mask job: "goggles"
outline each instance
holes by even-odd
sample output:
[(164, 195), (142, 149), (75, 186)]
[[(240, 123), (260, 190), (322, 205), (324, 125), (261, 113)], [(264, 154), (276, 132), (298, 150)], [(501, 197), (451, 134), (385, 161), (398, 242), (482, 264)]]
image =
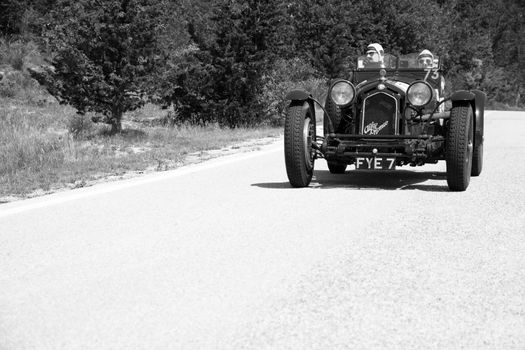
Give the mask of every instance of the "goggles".
[(418, 62), (420, 65), (424, 65), (429, 66), (433, 64), (433, 60), (430, 58), (420, 58), (418, 61)]

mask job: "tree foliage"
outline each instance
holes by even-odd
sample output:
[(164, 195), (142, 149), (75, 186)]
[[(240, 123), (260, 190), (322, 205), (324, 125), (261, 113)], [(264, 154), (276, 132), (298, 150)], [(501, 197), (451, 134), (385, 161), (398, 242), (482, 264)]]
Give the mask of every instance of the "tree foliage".
[(0, 3), (0, 31), (3, 35), (7, 35), (14, 34), (19, 32), (19, 27), (21, 23), (21, 15), (24, 10), (24, 1), (20, 0), (6, 0), (1, 2)]
[(33, 72), (34, 76), (60, 101), (72, 105), (82, 114), (89, 111), (100, 113), (106, 117), (105, 121), (112, 125), (112, 132), (119, 132), (121, 128), (121, 119), (124, 112), (133, 110), (143, 105), (147, 97), (151, 82), (149, 78), (162, 63), (163, 57), (163, 49), (159, 44), (159, 35), (163, 30), (164, 25), (162, 20), (164, 12), (158, 2), (151, 0), (91, 0), (71, 1), (63, 0), (51, 15), (51, 24), (45, 33), (45, 37), (53, 53), (53, 57), (44, 72)]
[(321, 75), (330, 78), (341, 76), (348, 67), (348, 58), (356, 54), (364, 43), (365, 29), (370, 23), (368, 19), (361, 17), (361, 5), (355, 3), (356, 7), (351, 6), (350, 2), (342, 0), (332, 0), (326, 1), (314, 0), (294, 1), (288, 8), (295, 36), (292, 45), (293, 49), (289, 52), (295, 52), (308, 57), (311, 63)]
[(174, 105), (180, 120), (195, 123), (217, 122), (222, 125), (233, 127), (264, 122), (269, 110), (278, 110), (283, 103), (270, 100), (282, 98), (282, 89), (296, 83), (293, 77), (278, 78), (282, 71), (296, 72), (305, 71), (304, 80), (318, 83), (337, 77), (347, 77), (358, 55), (363, 54), (368, 43), (380, 42), (387, 53), (400, 54), (429, 49), (443, 59), (448, 89), (466, 89), (479, 88), (487, 92), (489, 101), (514, 106), (525, 106), (524, 88), (525, 54), (525, 3), (521, 0), (376, 0), (290, 0), (282, 3), (277, 0), (177, 0), (173, 1), (135, 0), (3, 0), (0, 4), (0, 35), (24, 37), (28, 33), (41, 39), (43, 49), (51, 55), (50, 66), (43, 72), (34, 74), (58, 99), (77, 108), (80, 112), (93, 111), (104, 114), (117, 132), (123, 112), (139, 107), (147, 99), (162, 97), (165, 103)]
[(44, 19), (50, 8), (54, 7), (57, 0), (2, 0), (0, 3), (0, 35), (4, 36), (13, 37), (33, 35), (41, 35), (41, 29), (44, 23)]
[(523, 25), (523, 15), (525, 11), (525, 4), (519, 1), (509, 0), (494, 1), (458, 0), (444, 1), (445, 15), (449, 20), (450, 25), (446, 33), (450, 41), (446, 46), (447, 70), (448, 76), (455, 88), (480, 88), (486, 91), (490, 101), (516, 106), (525, 102), (520, 94), (523, 89), (523, 79), (519, 79), (523, 72), (519, 65), (519, 49), (525, 47)]
[(277, 32), (281, 15), (279, 2), (274, 0), (262, 2), (255, 0), (244, 1), (236, 0), (222, 1), (215, 7), (211, 20), (214, 24), (211, 38), (205, 36), (190, 22), (189, 32), (196, 45), (194, 49), (186, 52), (182, 60), (177, 61), (171, 73), (173, 84), (172, 94), (167, 97), (167, 101), (175, 103), (183, 120), (193, 120), (196, 111), (202, 122), (217, 122), (221, 125), (232, 127), (255, 124), (262, 121), (263, 109), (259, 97), (264, 85), (264, 80), (276, 56)]
[(363, 53), (368, 43), (377, 42), (382, 44), (386, 52), (400, 54), (429, 49), (440, 56), (445, 63), (445, 72), (449, 79), (451, 89), (476, 88), (487, 89), (489, 99), (513, 105), (523, 104), (523, 77), (524, 65), (519, 63), (519, 50), (525, 51), (524, 28), (525, 2), (517, 0), (424, 0), (416, 2), (409, 0), (390, 1), (386, 0), (368, 1), (362, 0), (344, 1), (296, 0), (288, 3), (295, 35), (292, 45), (295, 51), (308, 58), (321, 75), (329, 78), (344, 77), (357, 56)]
[(369, 43), (376, 42), (380, 43), (391, 53), (405, 53), (418, 50), (423, 47), (433, 49), (439, 47), (441, 20), (441, 9), (433, 0), (422, 0), (418, 3), (408, 0), (391, 1), (385, 0), (372, 1), (358, 0), (351, 1), (335, 0), (324, 1), (318, 0), (296, 0), (288, 7), (295, 36), (292, 43), (293, 51), (309, 58), (313, 66), (317, 68), (320, 74), (329, 78), (340, 77), (348, 73), (348, 68), (353, 66), (356, 57), (363, 53)]

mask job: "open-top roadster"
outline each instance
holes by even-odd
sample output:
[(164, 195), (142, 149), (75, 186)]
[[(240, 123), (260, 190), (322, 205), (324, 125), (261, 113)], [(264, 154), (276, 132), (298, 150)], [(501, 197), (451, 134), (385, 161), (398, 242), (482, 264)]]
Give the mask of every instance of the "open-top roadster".
[[(484, 108), (486, 96), (481, 90), (455, 91), (449, 97), (444, 97), (444, 81), (439, 58), (435, 58), (429, 66), (419, 67), (416, 54), (397, 56), (386, 54), (381, 62), (375, 67), (366, 66), (366, 57), (360, 56), (350, 80), (338, 79), (331, 83), (324, 106), (305, 90), (294, 90), (288, 93), (287, 99), (291, 100), (285, 122), (285, 160), (287, 173), (290, 184), (295, 187), (307, 187), (312, 179), (316, 158), (326, 159), (330, 173), (343, 174), (349, 164), (353, 164), (356, 170), (376, 171), (393, 170), (404, 165), (416, 166), (446, 160), (446, 180), (451, 191), (463, 191), (467, 189), (471, 177), (481, 174), (483, 162)], [(315, 103), (324, 109), (323, 125), (324, 137), (316, 136)]]

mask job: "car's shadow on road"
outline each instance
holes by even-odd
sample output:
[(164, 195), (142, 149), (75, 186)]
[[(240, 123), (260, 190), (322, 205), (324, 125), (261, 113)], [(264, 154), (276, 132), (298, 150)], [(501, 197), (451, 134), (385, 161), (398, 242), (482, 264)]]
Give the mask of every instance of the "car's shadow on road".
[[(319, 188), (324, 189), (337, 188), (357, 190), (366, 189), (391, 190), (416, 190), (432, 192), (445, 192), (449, 191), (446, 180), (446, 173), (442, 172), (419, 172), (403, 170), (378, 172), (346, 171), (346, 174), (332, 174), (327, 170), (318, 170), (314, 172), (314, 177), (309, 187), (315, 189)], [(277, 183), (261, 183), (251, 184), (253, 186), (270, 189), (291, 189), (289, 182), (279, 182)], [(424, 183), (429, 180), (439, 180), (439, 185), (434, 182), (430, 183)]]

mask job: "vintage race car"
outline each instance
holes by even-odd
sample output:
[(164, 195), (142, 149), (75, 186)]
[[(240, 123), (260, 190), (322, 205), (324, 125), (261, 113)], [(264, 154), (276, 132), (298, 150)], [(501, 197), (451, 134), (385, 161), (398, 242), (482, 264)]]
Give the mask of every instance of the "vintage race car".
[[(485, 94), (478, 90), (467, 91), (463, 90), (453, 92), (450, 96), (444, 96), (444, 81), (439, 58), (435, 58), (430, 66), (420, 67), (415, 54), (397, 56), (386, 54), (378, 66), (367, 66), (365, 56), (358, 57), (357, 68), (352, 73), (351, 80), (339, 79), (331, 82), (324, 106), (305, 90), (291, 90), (286, 97), (291, 102), (288, 108), (285, 124), (285, 159), (287, 175), (291, 186), (304, 187), (310, 184), (313, 175), (315, 159), (320, 158), (326, 159), (330, 173), (343, 174), (349, 164), (354, 164), (356, 171), (391, 171), (405, 165), (418, 166), (442, 160), (446, 161), (446, 175), (449, 189), (453, 191), (463, 191), (467, 189), (471, 177), (480, 175), (483, 163), (484, 117)], [(324, 109), (323, 125), (324, 136), (317, 136), (316, 131), (315, 103)]]

